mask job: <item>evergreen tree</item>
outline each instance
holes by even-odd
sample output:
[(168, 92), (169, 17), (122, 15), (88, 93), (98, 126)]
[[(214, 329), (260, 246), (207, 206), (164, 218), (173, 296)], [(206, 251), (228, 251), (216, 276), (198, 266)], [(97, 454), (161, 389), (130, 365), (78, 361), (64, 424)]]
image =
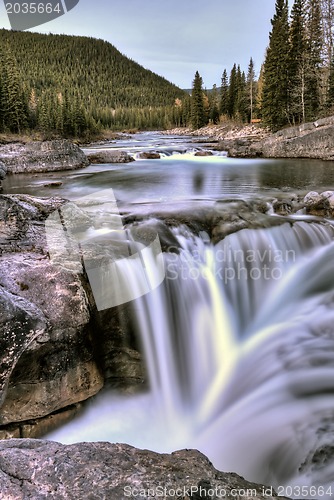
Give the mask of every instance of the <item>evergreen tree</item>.
[(261, 67), (259, 78), (257, 83), (256, 98), (256, 106), (255, 104), (256, 113), (257, 117), (261, 119), (262, 117), (262, 101), (263, 93), (264, 73), (264, 64), (262, 64)]
[(220, 107), (220, 114), (224, 115), (228, 115), (229, 111), (229, 83), (228, 78), (227, 71), (225, 68), (222, 75), (221, 84)]
[(248, 108), (247, 103), (247, 93), (246, 78), (245, 73), (241, 71), (240, 65), (238, 65), (237, 72), (236, 80), (237, 84), (237, 90), (235, 106), (234, 117), (235, 118), (243, 122), (247, 121)]
[(213, 89), (209, 97), (210, 110), (209, 117), (211, 123), (216, 124), (219, 122), (219, 106), (218, 93), (217, 89), (216, 84), (213, 84)]
[(20, 133), (28, 124), (28, 106), (17, 64), (8, 44), (6, 46), (0, 47), (0, 65), (1, 69), (0, 80), (0, 104), (2, 125), (2, 129)]
[(331, 114), (334, 110), (334, 61), (332, 57), (332, 63), (330, 67), (330, 72), (329, 74), (328, 85), (327, 97), (326, 106)]
[(306, 32), (307, 36), (306, 53), (306, 100), (305, 104), (306, 108), (306, 121), (316, 119), (322, 104), (321, 92), (322, 84), (322, 78), (323, 74), (322, 69), (322, 63), (323, 37), (322, 26), (321, 5), (320, 0), (307, 0), (307, 19)]
[(285, 125), (288, 121), (288, 79), (289, 57), (289, 33), (288, 10), (288, 0), (276, 0), (275, 15), (271, 21), (272, 25), (272, 30), (269, 37), (269, 44), (264, 65), (264, 76), (262, 102), (262, 113), (264, 121), (273, 129), (277, 129)]
[(294, 123), (300, 123), (305, 121), (306, 80), (307, 66), (306, 23), (305, 0), (295, 0), (292, 9), (291, 16), (290, 39), (289, 64), (289, 104), (290, 120)]
[(205, 108), (204, 104), (203, 81), (198, 71), (196, 71), (194, 81), (193, 79), (193, 84), (191, 98), (191, 124), (194, 129), (198, 129), (204, 126), (207, 122)]
[(234, 117), (236, 113), (237, 109), (238, 89), (238, 84), (237, 67), (235, 63), (230, 74), (230, 78), (228, 101), (228, 114), (230, 118)]
[(248, 112), (248, 121), (251, 122), (253, 118), (256, 98), (255, 72), (254, 62), (251, 56), (248, 68), (247, 78), (247, 82)]

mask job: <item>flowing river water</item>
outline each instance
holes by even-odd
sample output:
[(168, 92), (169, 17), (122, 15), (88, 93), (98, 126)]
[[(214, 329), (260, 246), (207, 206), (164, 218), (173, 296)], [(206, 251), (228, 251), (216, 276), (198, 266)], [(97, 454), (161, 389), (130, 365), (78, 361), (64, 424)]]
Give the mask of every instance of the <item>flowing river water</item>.
[[(297, 498), (331, 498), (334, 493), (334, 227), (331, 221), (310, 220), (301, 214), (278, 226), (255, 229), (243, 229), (213, 244), (205, 231), (197, 235), (183, 223), (171, 228), (180, 251), (163, 253), (163, 263), (166, 275), (162, 284), (134, 301), (134, 311), (138, 333), (141, 337), (150, 386), (147, 392), (126, 396), (109, 391), (99, 395), (80, 417), (47, 437), (65, 443), (84, 441), (124, 442), (140, 447), (167, 453), (184, 447), (200, 449), (221, 470), (238, 472), (249, 480), (274, 485), (280, 494)], [(96, 148), (122, 148), (135, 156), (142, 150), (160, 151), (161, 160), (140, 160), (124, 165), (95, 165), (75, 172), (8, 177), (4, 184), (4, 192), (21, 192), (41, 196), (58, 195), (73, 200), (109, 188), (113, 189), (120, 210), (149, 215), (151, 210), (159, 208), (171, 213), (179, 208), (201, 207), (227, 199), (271, 199), (279, 193), (303, 195), (310, 190), (323, 191), (334, 188), (334, 166), (332, 162), (300, 160), (241, 160), (228, 158), (221, 152), (209, 157), (194, 157), (194, 151), (204, 147), (190, 138), (168, 137), (148, 132)], [(142, 274), (124, 268), (124, 279), (132, 291), (141, 287)], [(158, 263), (153, 260), (145, 264), (149, 275), (159, 274)], [(52, 181), (62, 181), (62, 186), (49, 187)]]

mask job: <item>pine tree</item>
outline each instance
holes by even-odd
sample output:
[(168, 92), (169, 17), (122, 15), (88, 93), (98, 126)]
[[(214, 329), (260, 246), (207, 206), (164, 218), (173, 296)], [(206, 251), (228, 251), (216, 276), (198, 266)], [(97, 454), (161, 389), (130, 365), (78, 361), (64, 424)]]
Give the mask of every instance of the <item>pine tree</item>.
[(213, 84), (213, 89), (209, 97), (210, 110), (209, 117), (211, 123), (216, 124), (219, 122), (219, 105), (218, 93), (216, 84)]
[(228, 114), (230, 118), (234, 117), (236, 113), (237, 109), (238, 87), (237, 67), (235, 63), (230, 74), (229, 85), (228, 106)]
[(264, 65), (264, 76), (262, 102), (262, 112), (264, 121), (273, 129), (277, 129), (288, 123), (288, 79), (289, 57), (289, 33), (288, 10), (288, 0), (276, 0), (276, 9), (274, 17), (271, 21), (272, 25), (272, 30), (270, 34), (269, 44)]
[(0, 64), (1, 68), (0, 83), (1, 94), (0, 95), (0, 104), (2, 120), (2, 128), (7, 129), (12, 132), (20, 132), (28, 125), (28, 106), (18, 68), (17, 64), (8, 44), (6, 46), (0, 48)]
[(204, 104), (203, 81), (198, 71), (196, 71), (194, 81), (193, 79), (193, 84), (191, 98), (191, 124), (194, 129), (198, 129), (204, 126), (207, 122), (205, 108)]
[(320, 0), (307, 0), (307, 18), (306, 33), (307, 37), (306, 50), (306, 100), (305, 104), (306, 108), (306, 121), (312, 120), (316, 118), (322, 105), (321, 98), (322, 78), (323, 80), (322, 63), (323, 37), (322, 26), (321, 7)]
[(289, 67), (289, 104), (290, 120), (294, 123), (300, 123), (305, 121), (306, 82), (307, 64), (306, 20), (305, 4), (305, 0), (295, 0), (292, 8), (291, 17), (290, 36)]
[(248, 112), (248, 122), (252, 122), (253, 117), (256, 98), (255, 72), (254, 62), (251, 56), (248, 68), (247, 78), (247, 82)]
[(220, 114), (224, 115), (228, 115), (229, 111), (229, 83), (228, 78), (227, 71), (225, 68), (222, 75), (221, 84), (220, 105)]

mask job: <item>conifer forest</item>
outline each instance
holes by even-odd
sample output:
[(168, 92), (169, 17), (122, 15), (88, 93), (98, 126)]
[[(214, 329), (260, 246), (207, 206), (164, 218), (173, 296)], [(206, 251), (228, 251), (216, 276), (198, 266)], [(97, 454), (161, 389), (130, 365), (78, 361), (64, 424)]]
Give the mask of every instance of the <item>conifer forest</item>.
[(276, 0), (275, 13), (271, 21), (272, 28), (264, 61), (255, 61), (250, 57), (248, 68), (241, 68), (237, 62), (230, 68), (223, 69), (220, 84), (207, 91), (198, 70), (195, 75), (190, 94), (124, 56), (108, 42), (86, 37), (71, 36), (0, 30), (0, 131), (18, 133), (33, 131), (66, 137), (89, 137), (103, 130), (158, 129), (188, 126), (197, 129), (209, 123), (215, 124), (231, 119), (243, 123), (260, 121), (274, 130), (290, 125), (299, 124), (332, 114), (334, 110), (334, 61), (333, 42), (334, 20), (334, 0), (295, 0), (289, 12), (288, 0)]

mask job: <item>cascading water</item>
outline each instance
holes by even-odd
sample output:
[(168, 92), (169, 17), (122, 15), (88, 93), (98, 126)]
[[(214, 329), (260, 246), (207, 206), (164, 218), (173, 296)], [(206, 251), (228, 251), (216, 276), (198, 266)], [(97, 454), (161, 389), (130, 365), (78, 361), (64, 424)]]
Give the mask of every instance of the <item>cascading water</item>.
[[(102, 395), (82, 417), (50, 435), (49, 439), (65, 442), (103, 440), (127, 442), (136, 446), (169, 452), (184, 447), (194, 447), (204, 452), (218, 469), (238, 472), (248, 479), (274, 485), (329, 485), (334, 473), (334, 462), (324, 452), (334, 446), (334, 231), (332, 225), (300, 221), (268, 229), (244, 230), (228, 236), (215, 246), (208, 242), (208, 235), (194, 236), (185, 226), (174, 230), (181, 251), (165, 254), (166, 279), (160, 287), (133, 302), (139, 333), (141, 337), (149, 376), (150, 392), (125, 398), (111, 393)], [(125, 278), (130, 287), (138, 287), (134, 272)], [(150, 273), (155, 273), (153, 264)]]

